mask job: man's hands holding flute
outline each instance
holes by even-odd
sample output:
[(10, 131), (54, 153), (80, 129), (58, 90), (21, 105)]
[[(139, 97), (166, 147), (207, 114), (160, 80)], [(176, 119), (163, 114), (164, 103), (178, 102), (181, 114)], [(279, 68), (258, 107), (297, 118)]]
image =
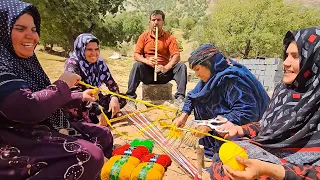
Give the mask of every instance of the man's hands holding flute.
[(155, 66), (156, 64), (157, 66), (157, 61), (155, 57), (150, 57), (148, 63), (147, 61), (147, 65), (148, 65), (154, 68)]
[(147, 65), (149, 65), (151, 67), (155, 68), (156, 64), (157, 66), (157, 67), (156, 72), (160, 72), (165, 73), (169, 71), (172, 67), (170, 67), (166, 65), (164, 66), (159, 64), (157, 65), (157, 59), (156, 61), (155, 57), (150, 57), (148, 62)]

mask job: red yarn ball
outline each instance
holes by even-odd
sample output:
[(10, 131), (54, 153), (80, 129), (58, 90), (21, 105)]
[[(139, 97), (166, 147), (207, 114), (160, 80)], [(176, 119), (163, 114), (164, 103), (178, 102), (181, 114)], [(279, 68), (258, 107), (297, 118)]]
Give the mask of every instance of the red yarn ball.
[(141, 159), (141, 162), (154, 162), (161, 165), (166, 169), (171, 165), (172, 161), (170, 157), (168, 155), (164, 154), (159, 155), (152, 153), (145, 156)]
[(141, 158), (148, 154), (149, 154), (149, 150), (146, 147), (142, 146), (133, 147), (128, 144), (126, 144), (118, 148), (113, 151), (112, 156), (119, 155), (127, 155), (135, 157), (139, 159), (140, 161), (141, 159)]
[(137, 146), (135, 150), (133, 150), (131, 156), (133, 156), (139, 159), (140, 160), (145, 156), (150, 153), (149, 152), (149, 151), (146, 147), (142, 146)]
[(123, 155), (124, 151), (130, 147), (130, 145), (128, 144), (123, 144), (125, 145), (118, 147), (120, 148), (116, 148), (112, 153), (112, 156), (119, 155)]

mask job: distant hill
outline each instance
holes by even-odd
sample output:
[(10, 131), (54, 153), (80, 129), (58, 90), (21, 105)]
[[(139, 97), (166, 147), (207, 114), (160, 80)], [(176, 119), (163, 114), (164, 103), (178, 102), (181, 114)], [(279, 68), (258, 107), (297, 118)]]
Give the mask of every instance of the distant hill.
[[(300, 2), (304, 5), (308, 7), (319, 7), (320, 9), (320, 0), (286, 0), (284, 1), (289, 3), (296, 2)], [(214, 5), (214, 2), (217, 0), (208, 0), (208, 8), (206, 13), (208, 14), (212, 12), (211, 11)]]
[(312, 7), (316, 6), (320, 7), (320, 0), (285, 0), (288, 2), (300, 2), (305, 5), (308, 6), (314, 6)]

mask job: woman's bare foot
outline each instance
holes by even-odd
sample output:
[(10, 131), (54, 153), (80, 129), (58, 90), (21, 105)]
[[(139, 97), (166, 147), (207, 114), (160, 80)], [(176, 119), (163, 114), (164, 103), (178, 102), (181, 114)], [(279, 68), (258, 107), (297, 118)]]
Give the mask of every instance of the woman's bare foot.
[(107, 120), (105, 119), (103, 114), (99, 114), (101, 115), (98, 115), (99, 122), (98, 125), (101, 126), (107, 126)]

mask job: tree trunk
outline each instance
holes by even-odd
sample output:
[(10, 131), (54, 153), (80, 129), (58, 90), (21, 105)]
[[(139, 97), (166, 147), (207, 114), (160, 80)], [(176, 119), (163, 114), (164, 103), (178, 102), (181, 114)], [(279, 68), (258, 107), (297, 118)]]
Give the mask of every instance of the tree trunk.
[(92, 23), (90, 28), (89, 28), (87, 32), (92, 33), (96, 26), (94, 23)]
[(251, 40), (247, 40), (246, 47), (244, 53), (244, 59), (247, 59), (249, 55), (251, 48)]
[(68, 46), (67, 46), (63, 49), (68, 53), (72, 51), (74, 47), (74, 42), (77, 36), (78, 35), (73, 35), (73, 33), (71, 33), (67, 36), (68, 42)]

